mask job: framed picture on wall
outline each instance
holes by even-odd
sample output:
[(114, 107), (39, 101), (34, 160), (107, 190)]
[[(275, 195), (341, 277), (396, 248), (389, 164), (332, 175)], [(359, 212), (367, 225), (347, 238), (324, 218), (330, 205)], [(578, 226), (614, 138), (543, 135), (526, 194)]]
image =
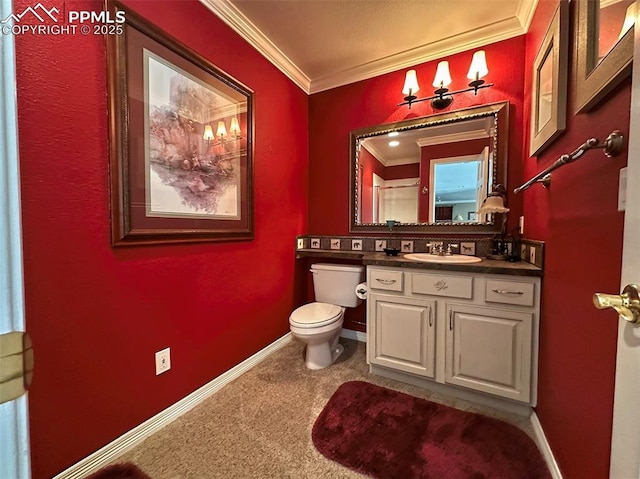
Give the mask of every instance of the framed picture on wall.
[(567, 0), (561, 0), (534, 61), (531, 118), (530, 156), (537, 155), (566, 129), (568, 40), (568, 4)]
[(117, 11), (123, 12), (126, 19), (122, 35), (107, 35), (107, 53), (110, 129), (110, 163), (112, 242), (113, 246), (189, 242), (248, 240), (253, 238), (252, 148), (253, 142), (253, 92), (202, 57), (166, 34), (118, 2), (108, 1), (107, 6), (115, 19)]
[(605, 1), (577, 0), (575, 55), (576, 86), (575, 91), (575, 113), (587, 112), (595, 106), (599, 101), (625, 78), (631, 71), (634, 43), (634, 28), (636, 13), (636, 0)]

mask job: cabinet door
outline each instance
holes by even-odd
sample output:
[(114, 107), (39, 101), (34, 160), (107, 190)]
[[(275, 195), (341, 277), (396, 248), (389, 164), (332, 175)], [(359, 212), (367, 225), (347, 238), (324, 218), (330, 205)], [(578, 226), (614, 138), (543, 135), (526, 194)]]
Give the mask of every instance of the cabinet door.
[(369, 358), (371, 363), (380, 365), (431, 378), (435, 376), (435, 331), (436, 313), (435, 302), (426, 300), (420, 300), (382, 295), (370, 294), (368, 299), (369, 305), (369, 331), (368, 338)]
[(532, 314), (515, 311), (447, 303), (446, 309), (446, 343), (445, 382), (529, 403), (530, 398), (532, 339)]

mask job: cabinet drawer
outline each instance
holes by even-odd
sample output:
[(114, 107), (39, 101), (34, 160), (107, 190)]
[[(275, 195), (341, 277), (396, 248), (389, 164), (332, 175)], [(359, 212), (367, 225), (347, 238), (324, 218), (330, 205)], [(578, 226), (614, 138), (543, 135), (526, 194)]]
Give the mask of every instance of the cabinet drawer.
[(399, 292), (403, 292), (403, 272), (401, 271), (380, 270), (372, 269), (370, 272), (370, 278), (368, 283), (368, 287), (375, 290), (382, 290)]
[(511, 281), (495, 280), (486, 279), (485, 302), (491, 302), (527, 306), (534, 306), (534, 289), (535, 285), (531, 283)]
[(411, 292), (415, 293), (451, 297), (472, 299), (473, 281), (473, 277), (450, 276), (439, 274), (413, 274), (411, 282)]

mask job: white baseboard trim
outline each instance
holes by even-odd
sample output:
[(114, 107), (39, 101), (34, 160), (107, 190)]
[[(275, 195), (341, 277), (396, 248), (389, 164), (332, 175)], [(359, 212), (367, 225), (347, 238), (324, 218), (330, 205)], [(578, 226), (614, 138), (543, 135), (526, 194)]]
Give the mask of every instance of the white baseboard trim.
[(347, 329), (342, 329), (340, 336), (349, 339), (351, 339), (366, 343), (366, 339), (367, 337), (366, 333), (365, 333), (358, 331)]
[(534, 410), (530, 417), (531, 424), (534, 431), (536, 442), (548, 466), (550, 472), (553, 479), (563, 479), (562, 474), (554, 457), (553, 453), (544, 433), (542, 426)]
[(230, 382), (262, 361), (276, 351), (288, 344), (292, 339), (291, 332), (287, 334), (245, 360), (171, 406), (113, 441), (54, 477), (53, 479), (81, 479), (106, 465), (194, 407)]

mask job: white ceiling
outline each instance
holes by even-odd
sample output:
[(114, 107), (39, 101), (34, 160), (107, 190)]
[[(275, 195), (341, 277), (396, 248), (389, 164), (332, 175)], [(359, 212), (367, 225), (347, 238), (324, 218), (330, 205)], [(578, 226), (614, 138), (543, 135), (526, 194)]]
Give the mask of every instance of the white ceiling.
[(199, 0), (256, 48), (307, 93), (314, 93), (440, 58), (526, 33), (538, 0)]

